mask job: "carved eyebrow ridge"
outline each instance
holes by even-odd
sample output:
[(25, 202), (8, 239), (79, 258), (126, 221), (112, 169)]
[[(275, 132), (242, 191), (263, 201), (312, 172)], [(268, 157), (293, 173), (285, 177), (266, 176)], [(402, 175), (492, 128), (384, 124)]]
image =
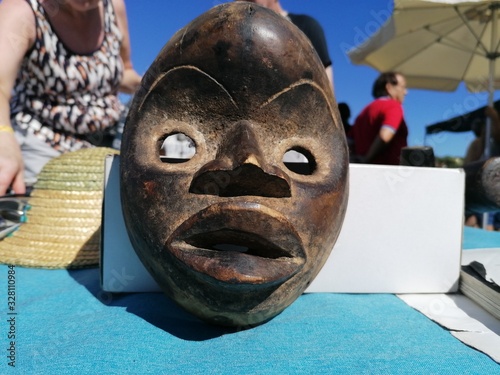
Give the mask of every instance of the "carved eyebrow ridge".
[(327, 96), (324, 90), (315, 82), (309, 79), (301, 79), (284, 88), (284, 89), (276, 93), (270, 97), (263, 103), (261, 104), (260, 109), (261, 109), (270, 104), (279, 97), (284, 94), (290, 91), (299, 86), (306, 85), (310, 85), (316, 89), (322, 94), (329, 109), (330, 115), (334, 120), (332, 104), (327, 100)]
[(237, 104), (229, 92), (225, 88), (222, 84), (219, 83), (216, 79), (197, 67), (192, 65), (185, 65), (181, 66), (177, 66), (159, 75), (149, 88), (149, 92), (145, 95), (139, 106), (139, 111), (141, 111), (144, 103), (150, 94), (153, 90), (166, 76), (175, 71), (180, 70), (193, 70), (198, 72), (206, 77), (216, 84), (228, 97), (235, 108), (238, 109), (238, 105)]

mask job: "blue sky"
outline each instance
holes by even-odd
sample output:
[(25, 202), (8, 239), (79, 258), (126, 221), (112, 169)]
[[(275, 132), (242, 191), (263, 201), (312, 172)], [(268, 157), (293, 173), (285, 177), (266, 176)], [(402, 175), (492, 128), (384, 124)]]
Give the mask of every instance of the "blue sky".
[[(393, 4), (391, 0), (281, 0), (282, 6), (290, 12), (308, 14), (316, 18), (322, 25), (325, 31), (330, 54), (334, 63), (334, 80), (337, 102), (347, 102), (351, 108), (353, 122), (355, 117), (372, 98), (370, 93), (373, 82), (379, 73), (374, 68), (352, 64), (347, 56), (346, 51), (360, 44), (378, 29), (390, 16)], [(474, 138), (472, 132), (454, 134), (450, 133), (443, 133), (425, 138), (425, 126), (446, 119), (465, 113), (487, 104), (488, 97), (486, 93), (471, 94), (462, 85), (454, 92), (444, 92), (410, 89), (404, 104), (405, 115), (409, 130), (408, 144), (416, 146), (425, 144), (433, 147), (436, 156), (463, 156), (470, 141)], [(212, 0), (126, 0), (132, 48), (132, 60), (137, 71), (141, 74), (145, 72), (163, 46), (176, 31), (207, 10), (226, 1)], [(500, 99), (497, 92), (495, 99)]]

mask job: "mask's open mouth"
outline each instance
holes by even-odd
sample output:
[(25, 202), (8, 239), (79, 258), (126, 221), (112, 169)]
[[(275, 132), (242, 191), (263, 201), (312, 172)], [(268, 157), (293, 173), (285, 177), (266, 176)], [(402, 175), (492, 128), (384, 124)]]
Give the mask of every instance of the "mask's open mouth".
[(174, 256), (191, 269), (211, 277), (219, 281), (231, 284), (269, 285), (282, 283), (298, 272), (305, 263), (305, 254), (299, 236), (283, 215), (267, 207), (257, 204), (237, 204), (225, 203), (210, 206), (191, 217), (178, 228), (167, 241), (167, 248)]

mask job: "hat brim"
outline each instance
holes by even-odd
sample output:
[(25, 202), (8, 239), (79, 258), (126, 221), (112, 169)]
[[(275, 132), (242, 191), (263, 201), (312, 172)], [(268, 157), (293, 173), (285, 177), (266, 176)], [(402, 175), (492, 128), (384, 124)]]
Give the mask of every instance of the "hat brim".
[(29, 267), (50, 268), (79, 268), (99, 265), (100, 241), (100, 232), (102, 209), (104, 170), (104, 162), (106, 155), (117, 154), (117, 150), (106, 148), (91, 148), (68, 153), (52, 160), (44, 167), (29, 199), (31, 209), (27, 211), (26, 222), (10, 236), (0, 242), (0, 263)]

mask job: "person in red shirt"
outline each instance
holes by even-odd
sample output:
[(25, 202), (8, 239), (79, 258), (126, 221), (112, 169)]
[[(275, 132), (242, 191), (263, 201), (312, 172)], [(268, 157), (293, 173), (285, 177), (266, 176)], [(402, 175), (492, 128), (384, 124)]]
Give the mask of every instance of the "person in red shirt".
[(377, 164), (399, 165), (401, 149), (407, 146), (408, 129), (405, 122), (402, 104), (407, 93), (406, 80), (402, 74), (394, 72), (385, 72), (380, 75), (374, 83), (372, 93), (375, 100), (368, 104), (357, 117), (351, 130), (354, 146), (354, 162)]

